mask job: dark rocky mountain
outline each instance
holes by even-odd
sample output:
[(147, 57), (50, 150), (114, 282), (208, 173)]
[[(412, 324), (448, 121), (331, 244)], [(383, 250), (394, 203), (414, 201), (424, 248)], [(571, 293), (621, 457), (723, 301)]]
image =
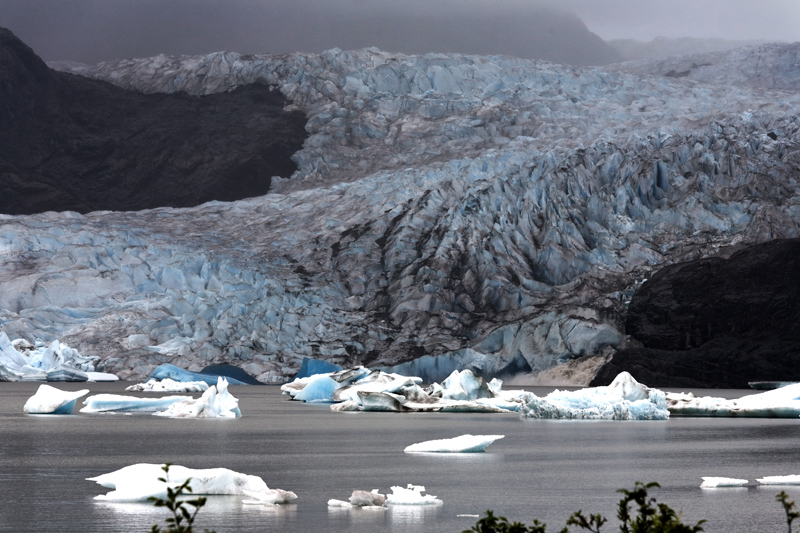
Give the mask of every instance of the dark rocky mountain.
[(623, 369), (652, 386), (668, 386), (746, 388), (748, 381), (800, 381), (800, 239), (780, 239), (745, 248), (726, 257), (715, 256), (665, 267), (644, 283), (631, 300), (626, 320), (626, 332), (634, 341), (620, 351), (600, 370), (594, 381), (597, 385), (608, 383)]
[(297, 168), (290, 157), (303, 146), (306, 119), (302, 111), (284, 112), (285, 100), (280, 91), (256, 83), (229, 92), (206, 96), (191, 96), (185, 93), (147, 95), (74, 75), (53, 71), (9, 30), (0, 28), (0, 214), (26, 214), (48, 211), (138, 210), (163, 206), (188, 207), (212, 200), (233, 200), (266, 194), (273, 176), (289, 176)]

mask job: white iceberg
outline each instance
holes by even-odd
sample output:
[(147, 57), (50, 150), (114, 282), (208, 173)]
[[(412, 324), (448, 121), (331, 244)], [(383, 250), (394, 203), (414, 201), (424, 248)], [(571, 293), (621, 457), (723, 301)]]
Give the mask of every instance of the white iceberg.
[(176, 381), (169, 378), (161, 380), (151, 379), (146, 382), (136, 384), (126, 387), (125, 391), (138, 392), (203, 392), (209, 389), (209, 384), (203, 381), (185, 382)]
[(471, 370), (467, 369), (462, 371), (454, 370), (442, 383), (441, 397), (444, 399), (461, 400), (477, 400), (483, 398), (494, 398), (495, 394), (491, 391), (483, 379), (476, 376)]
[(238, 399), (229, 393), (227, 380), (220, 376), (216, 386), (209, 387), (199, 399), (186, 399), (170, 404), (166, 410), (154, 413), (157, 416), (173, 418), (238, 418), (242, 416), (238, 404)]
[(800, 485), (800, 475), (785, 475), (781, 476), (768, 476), (763, 478), (759, 478), (755, 480), (764, 485)]
[(484, 452), (486, 448), (495, 441), (505, 437), (502, 435), (476, 435), (466, 434), (454, 438), (425, 441), (407, 446), (404, 450), (407, 453), (475, 453)]
[(702, 482), (700, 486), (702, 488), (736, 487), (742, 486), (748, 483), (748, 479), (742, 479), (722, 477), (715, 477), (707, 476), (702, 478)]
[[(265, 493), (270, 490), (262, 478), (233, 471), (225, 468), (193, 469), (178, 465), (170, 465), (169, 471), (165, 473), (162, 464), (141, 463), (128, 466), (113, 472), (85, 479), (93, 481), (113, 491), (96, 496), (96, 500), (123, 502), (136, 502), (147, 501), (149, 497), (166, 498), (167, 487), (174, 488), (189, 480), (193, 495), (244, 495), (248, 493)], [(166, 483), (158, 479), (165, 479)]]
[(543, 398), (531, 393), (524, 394), (520, 415), (524, 418), (625, 420), (667, 420), (671, 412), (667, 408), (666, 397), (664, 391), (647, 387), (639, 383), (627, 372), (621, 372), (610, 385), (571, 391), (554, 391)]
[(79, 382), (90, 381), (112, 381), (118, 378), (112, 374), (95, 372), (94, 364), (99, 358), (95, 356), (83, 356), (76, 350), (58, 341), (54, 341), (47, 345), (43, 343), (32, 344), (22, 338), (11, 341), (5, 332), (0, 331), (0, 381), (54, 381), (58, 382), (73, 381)]
[(442, 505), (443, 501), (432, 495), (423, 495), (422, 492), (425, 492), (425, 487), (421, 485), (408, 484), (406, 488), (395, 486), (391, 486), (392, 494), (387, 494), (386, 501), (386, 505)]
[(729, 399), (708, 396), (698, 397), (691, 393), (668, 393), (666, 397), (668, 408), (673, 415), (680, 416), (711, 417), (748, 417), (771, 418), (797, 418), (800, 414), (800, 383), (758, 393), (750, 394), (737, 399)]
[(378, 488), (371, 491), (359, 490), (354, 490), (348, 501), (344, 501), (335, 499), (328, 500), (328, 507), (353, 508), (351, 507), (368, 508), (384, 508), (387, 500), (386, 496), (379, 493)]
[(253, 499), (243, 500), (242, 504), (255, 505), (275, 505), (291, 503), (297, 499), (297, 495), (293, 492), (280, 489), (267, 489), (269, 488), (259, 491), (244, 490), (243, 494)]
[(76, 401), (90, 392), (88, 388), (77, 391), (62, 391), (49, 385), (41, 384), (34, 395), (27, 400), (23, 408), (24, 412), (30, 414), (72, 414)]

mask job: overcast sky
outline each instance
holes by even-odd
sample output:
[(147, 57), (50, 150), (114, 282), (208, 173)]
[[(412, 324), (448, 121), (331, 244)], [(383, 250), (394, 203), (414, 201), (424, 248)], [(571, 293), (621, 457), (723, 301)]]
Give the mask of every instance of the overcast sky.
[[(347, 48), (323, 41), (320, 28), (359, 19), (359, 23), (343, 33), (353, 38), (366, 29), (364, 20), (401, 11), (420, 17), (458, 5), (462, 11), (491, 14), (498, 21), (497, 12), (506, 11), (512, 15), (531, 4), (541, 5), (545, 0), (0, 0), (0, 25), (9, 28), (46, 60), (72, 60), (90, 63), (124, 57), (144, 57), (159, 54), (197, 54), (228, 50), (244, 53), (280, 53), (294, 51), (319, 52), (318, 46)], [(800, 41), (800, 0), (548, 0), (575, 12), (590, 30), (604, 39), (630, 38), (648, 41), (658, 36), (714, 38), (744, 40)]]

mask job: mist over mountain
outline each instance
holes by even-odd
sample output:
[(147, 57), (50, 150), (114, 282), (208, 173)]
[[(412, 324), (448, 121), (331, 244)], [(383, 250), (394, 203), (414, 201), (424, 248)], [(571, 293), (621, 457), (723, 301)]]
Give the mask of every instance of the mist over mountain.
[(589, 31), (577, 16), (551, 2), (510, 0), (494, 3), (471, 0), (403, 0), (275, 0), (268, 2), (241, 0), (221, 3), (211, 0), (71, 0), (43, 3), (33, 16), (30, 0), (6, 0), (0, 15), (0, 25), (10, 27), (47, 61), (68, 60), (90, 64), (108, 60), (159, 55), (202, 54), (221, 51), (256, 54), (299, 52), (319, 53), (330, 48), (351, 49), (375, 47), (392, 52), (419, 54), (437, 52), (490, 55), (501, 54), (578, 65), (597, 65), (620, 61), (620, 56), (599, 37)]

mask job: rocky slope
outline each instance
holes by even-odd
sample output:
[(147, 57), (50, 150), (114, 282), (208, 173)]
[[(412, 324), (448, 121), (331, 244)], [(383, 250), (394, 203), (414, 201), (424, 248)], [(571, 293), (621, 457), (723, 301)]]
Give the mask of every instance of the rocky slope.
[(289, 176), (297, 169), (291, 158), (306, 138), (304, 114), (284, 111), (285, 100), (281, 93), (256, 83), (229, 93), (200, 97), (182, 93), (146, 95), (82, 77), (53, 71), (7, 29), (0, 30), (0, 93), (0, 213), (19, 214), (53, 211), (137, 210), (162, 206), (186, 207), (212, 200), (231, 200), (262, 195), (269, 191), (272, 176)]
[(634, 341), (600, 369), (594, 383), (610, 382), (622, 369), (633, 372), (655, 386), (677, 386), (747, 388), (747, 382), (757, 380), (800, 381), (800, 239), (779, 239), (714, 256), (664, 267), (642, 285), (632, 298), (626, 320), (626, 331)]
[[(796, 93), (754, 89), (745, 82), (714, 85), (593, 68), (583, 69), (515, 58), (448, 55), (405, 56), (370, 50), (246, 57), (232, 53), (176, 58), (162, 56), (79, 68), (76, 72), (149, 93), (217, 94), (254, 83), (275, 86), (307, 117), (309, 137), (294, 158), (299, 168), (288, 180), (274, 180), (272, 194), (230, 203), (213, 202), (189, 209), (158, 209), (133, 213), (48, 214), (0, 218), (0, 284), (0, 326), (11, 336), (60, 338), (84, 352), (103, 356), (107, 370), (138, 378), (163, 361), (194, 369), (211, 363), (232, 362), (270, 382), (294, 373), (305, 355), (348, 365), (392, 367), (439, 381), (454, 368), (472, 368), (488, 376), (522, 374), (540, 382), (588, 383), (605, 359), (626, 343), (625, 320), (628, 303), (644, 280), (665, 265), (713, 255), (726, 247), (799, 236), (798, 147), (800, 98)], [(782, 65), (773, 65), (773, 76), (792, 76)]]

